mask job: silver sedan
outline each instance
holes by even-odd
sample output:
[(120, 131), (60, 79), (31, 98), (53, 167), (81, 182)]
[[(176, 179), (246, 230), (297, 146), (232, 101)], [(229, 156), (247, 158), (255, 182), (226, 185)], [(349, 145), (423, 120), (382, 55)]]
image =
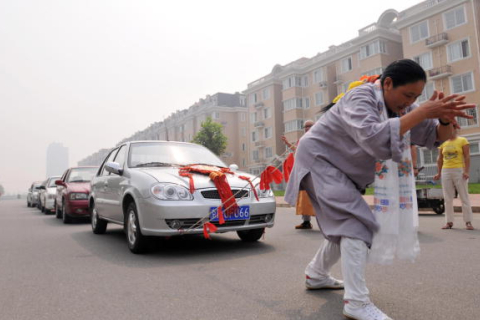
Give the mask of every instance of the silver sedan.
[[(127, 236), (128, 247), (134, 253), (139, 253), (145, 250), (148, 236), (173, 236), (187, 234), (199, 234), (208, 231), (219, 233), (235, 231), (243, 241), (258, 241), (267, 227), (273, 227), (276, 207), (274, 195), (271, 190), (263, 191), (258, 188), (259, 179), (247, 173), (235, 171), (235, 165), (228, 167), (215, 155), (205, 147), (191, 143), (156, 141), (141, 141), (126, 143), (112, 150), (106, 158), (91, 183), (90, 205), (92, 230), (96, 234), (105, 233), (108, 222), (123, 225)], [(193, 168), (200, 168), (224, 172), (236, 201), (235, 211), (222, 205), (221, 194), (208, 174), (192, 171), (188, 175), (180, 175), (181, 171), (185, 172)]]

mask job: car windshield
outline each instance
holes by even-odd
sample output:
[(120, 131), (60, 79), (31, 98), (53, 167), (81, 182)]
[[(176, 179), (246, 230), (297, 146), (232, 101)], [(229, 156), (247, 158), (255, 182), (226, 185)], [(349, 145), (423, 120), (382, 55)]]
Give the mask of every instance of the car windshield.
[(154, 167), (177, 166), (181, 166), (199, 163), (221, 167), (226, 167), (226, 164), (208, 149), (202, 146), (193, 144), (181, 143), (155, 142), (147, 142), (145, 143), (135, 143), (131, 144), (128, 162), (129, 167)]
[(55, 187), (56, 187), (55, 181), (61, 178), (59, 177), (54, 177), (56, 178), (52, 178), (49, 183), (48, 186), (48, 188)]
[(92, 178), (96, 173), (98, 169), (99, 168), (75, 168), (70, 171), (67, 181), (67, 182), (72, 183), (70, 182), (77, 183), (86, 182), (90, 182)]

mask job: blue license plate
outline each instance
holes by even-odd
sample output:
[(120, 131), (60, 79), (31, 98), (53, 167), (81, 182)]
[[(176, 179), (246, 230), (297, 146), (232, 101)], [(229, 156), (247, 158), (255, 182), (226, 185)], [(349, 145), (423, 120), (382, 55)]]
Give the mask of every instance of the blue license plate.
[[(224, 215), (225, 221), (238, 220), (246, 220), (250, 218), (250, 215), (249, 206), (240, 206), (237, 211), (229, 216), (225, 215), (225, 212)], [(218, 207), (211, 207), (210, 210), (210, 221), (217, 222), (219, 221), (218, 217), (218, 213), (217, 211)]]

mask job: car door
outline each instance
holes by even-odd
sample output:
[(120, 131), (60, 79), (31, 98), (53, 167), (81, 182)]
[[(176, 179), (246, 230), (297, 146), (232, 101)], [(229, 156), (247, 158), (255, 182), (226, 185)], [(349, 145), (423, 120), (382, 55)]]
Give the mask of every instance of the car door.
[[(123, 175), (119, 175), (112, 173), (108, 177), (108, 186), (107, 193), (106, 197), (108, 198), (108, 211), (112, 219), (116, 221), (123, 222), (123, 213), (122, 202), (124, 187), (125, 178)], [(125, 161), (127, 148), (126, 145), (122, 145), (119, 150), (113, 161), (119, 164), (123, 170)]]
[(116, 155), (118, 148), (112, 150), (103, 163), (98, 175), (93, 179), (92, 188), (92, 193), (94, 193), (95, 203), (95, 207), (99, 215), (111, 219), (111, 215), (109, 211), (108, 199), (109, 187), (109, 181), (108, 181), (110, 174), (105, 168), (106, 163), (112, 161)]
[[(63, 191), (65, 188), (64, 186), (58, 185), (57, 184), (56, 196), (56, 200), (55, 198), (57, 208), (61, 208), (62, 204), (62, 199)], [(70, 169), (67, 169), (59, 180), (65, 182)]]

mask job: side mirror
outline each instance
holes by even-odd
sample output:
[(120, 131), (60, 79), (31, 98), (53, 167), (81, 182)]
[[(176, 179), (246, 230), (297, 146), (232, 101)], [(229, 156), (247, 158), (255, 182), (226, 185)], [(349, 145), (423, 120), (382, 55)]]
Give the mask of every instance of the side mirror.
[(65, 186), (65, 183), (61, 180), (56, 180), (55, 183), (55, 185), (60, 186)]
[(238, 165), (234, 164), (231, 164), (229, 167), (230, 170), (234, 172), (238, 170), (239, 166), (238, 168)]
[(46, 187), (42, 185), (43, 186), (39, 186), (38, 189), (45, 190), (46, 190)]
[(120, 165), (119, 163), (113, 162), (107, 162), (105, 165), (105, 170), (106, 170), (111, 173), (119, 175), (121, 175), (123, 174), (123, 170)]

